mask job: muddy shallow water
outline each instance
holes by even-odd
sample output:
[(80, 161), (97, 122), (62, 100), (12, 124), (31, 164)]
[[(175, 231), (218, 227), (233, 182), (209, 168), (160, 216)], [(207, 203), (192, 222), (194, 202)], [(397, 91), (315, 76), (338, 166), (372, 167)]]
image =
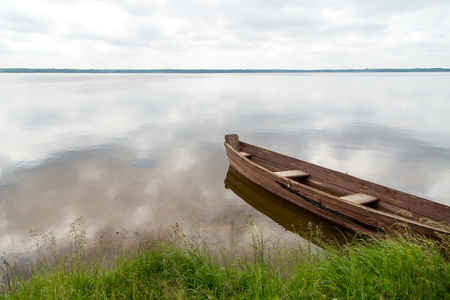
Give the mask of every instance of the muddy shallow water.
[(1, 252), (17, 251), (30, 243), (30, 231), (39, 230), (53, 233), (57, 238), (68, 237), (71, 222), (82, 215), (87, 238), (94, 238), (102, 233), (117, 237), (119, 233), (139, 231), (152, 232), (177, 225), (189, 232), (190, 228), (203, 228), (206, 240), (216, 244), (226, 240), (231, 226), (244, 229), (233, 232), (241, 239), (247, 234), (246, 223), (250, 219), (258, 220), (266, 236), (289, 240), (295, 235), (286, 228), (293, 224), (307, 224), (294, 218), (307, 219), (300, 211), (294, 215), (281, 211), (275, 215), (267, 215), (277, 204), (266, 199), (266, 195), (258, 193), (241, 179), (229, 172), (223, 141), (225, 133), (238, 133), (242, 140), (414, 194), (450, 205), (450, 118), (450, 73), (387, 74), (367, 74), (107, 74), (0, 74), (0, 86), (3, 96), (0, 100), (0, 247)]

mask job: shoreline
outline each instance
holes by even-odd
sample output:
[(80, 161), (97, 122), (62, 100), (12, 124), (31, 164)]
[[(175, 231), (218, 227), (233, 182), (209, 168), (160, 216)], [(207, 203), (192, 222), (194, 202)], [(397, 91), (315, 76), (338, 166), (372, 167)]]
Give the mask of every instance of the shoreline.
[(450, 72), (450, 68), (409, 68), (405, 69), (389, 68), (385, 68), (375, 69), (371, 68), (359, 69), (314, 69), (310, 70), (294, 69), (83, 69), (61, 68), (0, 68), (0, 73), (98, 73), (102, 74), (109, 73), (114, 73), (125, 74), (132, 73), (153, 73), (184, 74), (197, 73), (201, 74), (214, 73), (410, 73), (443, 72)]

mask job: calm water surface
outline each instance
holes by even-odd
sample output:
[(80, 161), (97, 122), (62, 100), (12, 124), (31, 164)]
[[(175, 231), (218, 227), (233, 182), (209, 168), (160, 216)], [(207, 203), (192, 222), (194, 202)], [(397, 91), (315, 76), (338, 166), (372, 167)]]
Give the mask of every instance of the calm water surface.
[(260, 223), (267, 237), (291, 238), (293, 234), (285, 230), (291, 221), (279, 216), (264, 216), (265, 210), (231, 187), (240, 185), (228, 171), (228, 163), (223, 145), (224, 134), (237, 132), (242, 140), (404, 191), (450, 205), (450, 73), (396, 73), (346, 74), (48, 74), (0, 74), (0, 251), (9, 251), (30, 238), (30, 230), (52, 231), (57, 238), (68, 235), (70, 223), (79, 215), (83, 215), (88, 237), (136, 230), (153, 231), (177, 225), (185, 228), (201, 226), (207, 239), (217, 243), (223, 240), (231, 226), (245, 226), (250, 217)]

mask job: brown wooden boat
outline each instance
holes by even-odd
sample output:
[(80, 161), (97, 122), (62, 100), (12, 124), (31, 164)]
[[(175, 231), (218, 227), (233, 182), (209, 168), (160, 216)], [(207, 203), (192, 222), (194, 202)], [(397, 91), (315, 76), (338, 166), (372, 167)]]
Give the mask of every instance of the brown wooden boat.
[(236, 134), (225, 135), (225, 146), (229, 160), (231, 166), (244, 176), (265, 189), (282, 198), (317, 215), (355, 232), (366, 234), (404, 232), (406, 229), (421, 233), (427, 236), (439, 239), (442, 234), (450, 234), (450, 207), (445, 205), (389, 188), (339, 172), (335, 171), (249, 144), (240, 141)]

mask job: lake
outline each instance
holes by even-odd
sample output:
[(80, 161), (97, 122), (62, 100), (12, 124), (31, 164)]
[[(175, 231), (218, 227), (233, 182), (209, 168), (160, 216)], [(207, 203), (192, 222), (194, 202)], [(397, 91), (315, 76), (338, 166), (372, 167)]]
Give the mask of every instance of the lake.
[[(242, 239), (248, 232), (247, 224), (259, 223), (266, 237), (290, 239), (294, 234), (286, 230), (295, 214), (288, 219), (266, 215), (227, 184), (237, 178), (228, 171), (228, 162), (223, 145), (225, 133), (238, 133), (241, 140), (413, 194), (450, 205), (450, 73), (382, 73), (258, 74), (0, 74), (0, 248), (1, 252), (21, 251), (35, 233), (50, 232), (58, 239), (68, 235), (71, 222), (82, 215), (87, 238), (108, 234), (117, 236), (142, 232), (170, 231), (174, 227), (190, 232), (200, 230), (207, 240), (216, 243), (223, 242), (231, 231)], [(264, 198), (258, 194), (252, 201)]]

